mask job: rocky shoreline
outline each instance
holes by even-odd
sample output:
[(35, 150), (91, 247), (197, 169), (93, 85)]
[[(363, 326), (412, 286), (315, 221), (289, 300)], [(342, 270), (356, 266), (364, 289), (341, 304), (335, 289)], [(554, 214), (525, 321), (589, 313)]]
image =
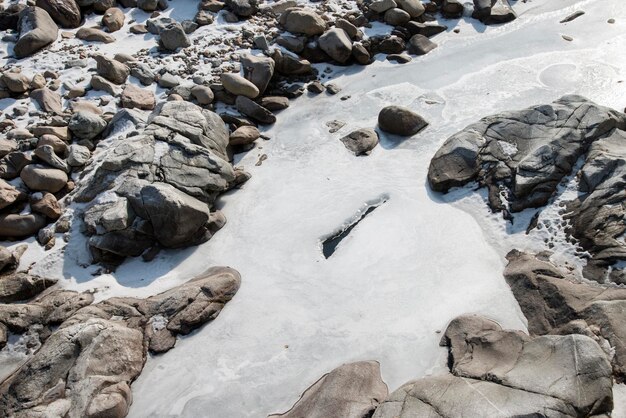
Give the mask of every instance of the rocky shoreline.
[[(26, 347), (23, 362), (1, 368), (0, 415), (22, 417), (126, 417), (132, 403), (131, 385), (138, 379), (149, 357), (171, 351), (180, 336), (190, 335), (215, 319), (240, 288), (241, 276), (233, 267), (214, 267), (168, 290), (145, 297), (116, 297), (99, 300), (98, 289), (79, 293), (62, 281), (34, 274), (20, 261), (31, 244), (62, 253), (79, 234), (100, 274), (114, 272), (130, 257), (152, 262), (160, 251), (193, 247), (209, 241), (227, 223), (220, 196), (235, 194), (252, 176), (239, 162), (242, 154), (263, 149), (267, 130), (298, 97), (324, 95), (343, 101), (353, 100), (333, 78), (333, 67), (364, 66), (382, 59), (402, 65), (437, 50), (437, 34), (455, 30), (445, 24), (461, 17), (482, 25), (505, 25), (518, 17), (509, 0), (432, 0), (323, 1), (302, 5), (295, 1), (205, 0), (198, 2), (194, 18), (179, 21), (167, 14), (178, 6), (163, 0), (39, 0), (26, 3), (8, 1), (0, 11), (0, 27), (7, 52), (0, 76), (0, 100), (7, 100), (0, 121), (0, 238), (7, 241), (37, 241), (10, 249), (0, 246), (0, 349), (6, 351), (18, 341)], [(509, 251), (503, 277), (527, 322), (527, 332), (505, 329), (492, 319), (470, 312), (452, 319), (443, 331), (440, 346), (448, 352), (446, 372), (417, 377), (391, 392), (381, 377), (379, 358), (340, 365), (312, 384), (290, 410), (270, 417), (374, 417), (538, 416), (555, 417), (610, 416), (614, 408), (613, 385), (624, 383), (626, 375), (626, 330), (622, 324), (626, 310), (626, 114), (575, 95), (564, 96), (552, 103), (486, 116), (448, 138), (432, 158), (426, 180), (433, 194), (446, 194), (459, 187), (477, 193), (486, 188), (488, 207), (508, 221), (535, 210), (525, 233), (546, 227), (541, 211), (555, 202), (565, 181), (576, 182), (576, 197), (563, 203), (558, 219), (584, 268), (580, 272), (551, 258), (550, 251), (532, 253), (524, 249)], [(366, 160), (387, 139), (421, 138), (433, 125), (422, 109), (392, 104), (377, 108), (377, 123), (338, 134), (344, 152)], [(139, 44), (129, 53), (110, 48), (120, 42)], [(579, 11), (562, 19), (563, 25), (585, 14)], [(326, 125), (334, 132), (343, 127), (341, 120)], [(269, 157), (260, 153), (257, 167)]]

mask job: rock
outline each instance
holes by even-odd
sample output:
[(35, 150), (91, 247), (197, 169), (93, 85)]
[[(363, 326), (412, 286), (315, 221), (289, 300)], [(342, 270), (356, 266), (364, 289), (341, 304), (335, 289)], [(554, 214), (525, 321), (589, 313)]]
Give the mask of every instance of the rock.
[[(84, 7), (91, 5), (91, 6), (95, 12), (100, 14), (104, 14), (107, 10), (116, 6), (116, 0), (76, 0), (79, 6)], [(90, 4), (84, 4), (88, 2)]]
[(326, 418), (330, 415), (345, 418), (363, 418), (371, 415), (381, 401), (386, 398), (388, 391), (386, 384), (381, 379), (379, 363), (372, 361), (363, 361), (345, 364), (324, 375), (304, 392), (301, 397), (290, 410), (282, 414), (273, 414), (268, 418), (276, 418), (280, 417), (291, 418), (305, 417), (310, 418)]
[(248, 98), (256, 98), (259, 94), (259, 90), (254, 84), (238, 74), (230, 73), (222, 73), (220, 77), (221, 82), (225, 89), (231, 93), (235, 95), (239, 95), (244, 96)]
[(101, 117), (90, 112), (79, 111), (73, 114), (69, 121), (68, 126), (74, 136), (79, 137), (77, 138), (88, 140), (96, 138), (107, 126), (107, 122)]
[(352, 55), (356, 62), (362, 65), (367, 65), (371, 62), (371, 58), (370, 54), (366, 48), (360, 43), (354, 43), (352, 47)]
[(302, 53), (305, 48), (305, 43), (306, 45), (307, 38), (303, 36), (296, 36), (284, 34), (276, 38), (275, 42), (279, 45), (294, 53), (299, 54), (297, 53)]
[(20, 176), (22, 180), (31, 190), (38, 191), (47, 191), (53, 193), (60, 191), (66, 184), (68, 180), (67, 174), (61, 170), (53, 168), (48, 168), (42, 165), (36, 164), (29, 164), (21, 170)]
[(339, 18), (335, 20), (335, 27), (344, 30), (348, 36), (352, 39), (356, 38), (359, 34), (359, 31), (357, 27), (345, 19)]
[(109, 32), (114, 32), (119, 30), (123, 27), (125, 18), (124, 13), (118, 8), (114, 7), (106, 10), (102, 19), (102, 25), (106, 27)]
[(246, 145), (250, 144), (260, 137), (260, 132), (256, 127), (252, 126), (241, 126), (231, 133), (229, 140), (229, 144), (233, 146)]
[(72, 167), (81, 167), (87, 164), (91, 156), (91, 153), (87, 147), (76, 144), (72, 144), (69, 148), (69, 154), (67, 160), (68, 165)]
[(17, 150), (18, 145), (16, 141), (15, 140), (7, 139), (0, 139), (0, 158), (1, 158), (13, 151)]
[(422, 35), (427, 37), (431, 37), (443, 32), (447, 30), (446, 26), (434, 24), (428, 24), (412, 21), (404, 25), (411, 35)]
[[(56, 280), (32, 275), (22, 272), (11, 272), (0, 274), (0, 304), (12, 303), (27, 300), (39, 294), (48, 288), (56, 284)], [(17, 264), (13, 254), (9, 253), (9, 264), (16, 268)], [(7, 253), (9, 251), (5, 249)]]
[(3, 239), (10, 238), (24, 238), (33, 235), (47, 223), (45, 217), (34, 213), (22, 215), (18, 214), (6, 214), (0, 215), (0, 235)]
[(442, 0), (441, 3), (442, 13), (445, 17), (452, 18), (457, 18), (461, 17), (464, 9), (463, 4), (458, 0)]
[(19, 25), (20, 36), (13, 49), (14, 55), (18, 58), (23, 58), (31, 55), (53, 42), (57, 39), (58, 32), (58, 28), (50, 16), (44, 9), (38, 7), (30, 6), (25, 8), (20, 12)]
[(61, 103), (61, 98), (59, 94), (45, 87), (39, 89), (33, 90), (30, 95), (31, 99), (35, 100), (42, 111), (59, 115), (63, 113)]
[(81, 27), (76, 33), (76, 38), (88, 41), (95, 42), (111, 43), (116, 41), (116, 38), (109, 34), (101, 30), (96, 28), (86, 27)]
[[(509, 210), (516, 212), (531, 207), (539, 207), (547, 203), (561, 180), (571, 172), (573, 166), (592, 142), (612, 132), (614, 128), (626, 129), (625, 115), (593, 103), (579, 96), (570, 95), (562, 98), (548, 105), (538, 105), (520, 111), (506, 112), (484, 118), (449, 138), (431, 160), (428, 177), (431, 188), (436, 191), (446, 191), (452, 187), (463, 185), (479, 177), (480, 183), (488, 186), (491, 196), (488, 202), (494, 211), (506, 209), (499, 197), (501, 186), (510, 190), (508, 197)], [(481, 171), (484, 166), (498, 168)]]
[(206, 86), (196, 85), (190, 90), (192, 95), (200, 105), (208, 105), (212, 103), (214, 99), (214, 94), (210, 87)]
[(67, 173), (70, 171), (69, 167), (65, 161), (56, 155), (51, 145), (44, 145), (37, 147), (33, 153), (38, 159), (54, 168), (59, 169)]
[(300, 59), (286, 53), (284, 54), (279, 50), (277, 49), (273, 51), (272, 57), (275, 63), (275, 70), (279, 73), (285, 75), (299, 75), (310, 74), (312, 71), (311, 63), (307, 60)]
[(163, 28), (160, 33), (159, 45), (163, 48), (169, 51), (175, 51), (179, 48), (183, 48), (187, 47), (191, 45), (191, 41), (190, 41), (180, 23), (176, 22), (168, 25)]
[(169, 17), (163, 17), (159, 16), (157, 17), (151, 18), (146, 21), (146, 27), (149, 32), (155, 35), (159, 35), (162, 30), (166, 27), (171, 24), (175, 24), (178, 22), (174, 19)]
[(45, 10), (54, 21), (60, 26), (64, 28), (75, 28), (79, 27), (82, 19), (81, 12), (79, 7), (74, 0), (36, 0), (35, 5)]
[(408, 12), (398, 8), (393, 8), (386, 11), (384, 15), (385, 24), (386, 23), (392, 26), (402, 26), (410, 21), (411, 17)]
[(313, 9), (307, 8), (290, 8), (280, 15), (280, 24), (284, 26), (287, 31), (296, 34), (301, 33), (309, 36), (320, 35), (323, 33), (326, 28), (326, 23)]
[(37, 143), (37, 147), (47, 145), (51, 146), (54, 152), (58, 155), (62, 157), (66, 156), (68, 152), (68, 147), (66, 143), (62, 140), (56, 136), (48, 134), (41, 136)]
[(276, 117), (267, 109), (263, 107), (255, 102), (244, 96), (238, 96), (236, 100), (236, 106), (238, 111), (256, 121), (262, 124), (272, 124), (276, 122)]
[(318, 42), (321, 49), (328, 54), (331, 58), (340, 63), (346, 63), (351, 56), (352, 52), (352, 43), (347, 33), (342, 29), (336, 28), (332, 28), (319, 37)]
[(0, 161), (0, 178), (7, 179), (9, 180), (17, 177), (22, 169), (27, 165), (31, 163), (32, 159), (31, 155), (23, 152), (12, 152), (3, 157)]
[(167, 72), (163, 74), (162, 74), (158, 81), (159, 86), (165, 88), (172, 88), (178, 86), (180, 83), (180, 79), (177, 77), (168, 72)]
[(242, 64), (244, 78), (253, 83), (257, 88), (261, 95), (266, 89), (274, 73), (275, 64), (272, 58), (261, 56), (254, 56), (251, 54), (242, 54), (241, 59), (241, 66)]
[(124, 84), (129, 75), (130, 71), (126, 65), (115, 60), (99, 54), (94, 56), (97, 63), (97, 73), (101, 76), (110, 81), (116, 84)]
[(397, 3), (393, 0), (376, 0), (372, 2), (371, 2), (369, 6), (369, 8), (377, 13), (381, 13), (380, 14), (384, 13), (389, 10), (397, 7)]
[(93, 90), (99, 91), (103, 91), (107, 93), (112, 96), (118, 96), (121, 92), (121, 88), (117, 85), (100, 76), (94, 75), (90, 81), (90, 85)]
[(0, 180), (0, 209), (3, 209), (12, 205), (16, 202), (26, 200), (26, 195), (10, 184), (4, 180)]
[(474, 10), (472, 17), (480, 20), (486, 24), (494, 24), (507, 23), (517, 18), (516, 14), (507, 0), (474, 0)]
[(318, 81), (317, 80), (307, 85), (307, 90), (310, 92), (314, 94), (321, 94), (325, 89), (324, 85), (323, 85)]
[(10, 92), (14, 93), (21, 94), (29, 90), (30, 86), (30, 79), (23, 74), (19, 72), (6, 72), (2, 75), (1, 80)]
[(238, 16), (243, 17), (249, 17), (257, 12), (257, 0), (225, 0), (225, 4), (232, 12)]
[(151, 85), (154, 81), (156, 77), (155, 73), (152, 70), (149, 66), (143, 63), (136, 62), (131, 64), (130, 74), (138, 79), (143, 85), (147, 86)]
[(137, 7), (147, 12), (152, 12), (156, 10), (158, 6), (158, 0), (137, 0)]
[(121, 106), (125, 108), (136, 108), (144, 110), (153, 110), (155, 107), (155, 98), (153, 93), (149, 90), (140, 88), (132, 84), (127, 84), (122, 93), (121, 98)]
[(45, 77), (41, 74), (35, 74), (32, 79), (30, 83), (30, 89), (33, 90), (44, 88), (46, 85), (46, 81)]
[(148, 31), (146, 25), (142, 24), (135, 24), (130, 27), (130, 32), (134, 34), (139, 34), (139, 35), (148, 33)]
[(32, 197), (30, 204), (32, 211), (43, 215), (50, 219), (54, 220), (58, 219), (61, 215), (62, 211), (57, 200), (53, 194), (49, 193), (44, 193), (40, 198)]
[(421, 116), (407, 108), (399, 106), (387, 106), (380, 111), (378, 118), (379, 127), (384, 131), (393, 134), (403, 136), (410, 136), (414, 135), (426, 127), (428, 124)]
[(388, 54), (400, 54), (405, 50), (406, 46), (404, 40), (397, 36), (393, 35), (389, 36), (382, 40), (378, 46), (378, 52)]
[(546, 411), (552, 411), (557, 416), (588, 416), (609, 412), (612, 408), (612, 383), (609, 364), (602, 350), (592, 338), (579, 335), (530, 337), (518, 331), (504, 331), (494, 322), (482, 317), (466, 315), (456, 318), (450, 323), (441, 343), (449, 348), (449, 374), (423, 378), (406, 384), (394, 392), (377, 409), (372, 418), (390, 418), (400, 416), (428, 416), (434, 414), (441, 416), (530, 416), (541, 415)]
[(369, 155), (373, 149), (378, 143), (378, 135), (374, 129), (368, 128), (363, 128), (352, 132), (340, 139), (341, 141), (347, 149), (351, 151), (356, 155)]
[(426, 54), (436, 48), (438, 45), (431, 41), (424, 35), (417, 34), (412, 36), (409, 41), (407, 47), (409, 53), (416, 55), (422, 55)]
[(289, 100), (287, 97), (279, 96), (265, 96), (260, 100), (259, 104), (268, 110), (272, 111), (278, 111), (283, 110), (289, 107)]
[(385, 58), (389, 61), (393, 61), (396, 62), (400, 64), (404, 64), (409, 62), (413, 60), (412, 59), (409, 55), (405, 54), (390, 54)]
[(397, 6), (408, 13), (412, 19), (417, 18), (424, 14), (425, 10), (424, 6), (420, 0), (396, 0)]
[[(626, 308), (626, 289), (582, 283), (566, 270), (558, 267), (545, 258), (513, 250), (507, 256), (509, 263), (505, 269), (504, 276), (528, 321), (528, 329), (531, 335), (564, 334), (574, 333), (588, 335), (600, 340), (607, 340), (612, 353), (613, 372), (619, 382), (626, 377), (626, 329), (623, 324), (623, 313)], [(589, 331), (590, 327), (596, 327), (594, 332)]]

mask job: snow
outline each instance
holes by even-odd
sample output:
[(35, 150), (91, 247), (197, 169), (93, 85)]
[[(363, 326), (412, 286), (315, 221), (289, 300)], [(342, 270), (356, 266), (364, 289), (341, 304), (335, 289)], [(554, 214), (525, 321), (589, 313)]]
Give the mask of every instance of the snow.
[[(438, 49), (403, 66), (379, 59), (369, 67), (334, 67), (328, 78), (343, 88), (339, 95), (302, 96), (278, 116), (278, 123), (262, 132), (273, 139), (261, 142), (237, 162), (253, 174), (243, 188), (223, 196), (218, 202), (229, 223), (206, 244), (183, 250), (161, 252), (154, 261), (128, 260), (114, 274), (102, 274), (96, 266), (87, 267), (86, 239), (76, 230), (71, 230), (67, 246), (58, 238), (56, 248), (46, 253), (33, 243), (22, 260), (23, 268), (34, 263), (33, 272), (60, 278), (62, 286), (80, 291), (95, 289), (97, 301), (115, 296), (145, 297), (176, 286), (213, 265), (230, 265), (242, 274), (242, 287), (214, 322), (179, 340), (172, 351), (149, 358), (140, 377), (134, 384), (130, 417), (256, 417), (287, 410), (303, 390), (325, 373), (347, 361), (379, 360), (384, 380), (392, 391), (407, 381), (444, 370), (446, 353), (437, 343), (448, 322), (459, 314), (480, 313), (498, 321), (503, 327), (526, 330), (525, 320), (502, 276), (506, 252), (512, 248), (545, 250), (545, 230), (523, 234), (532, 212), (523, 213), (513, 226), (487, 210), (484, 194), (459, 190), (444, 198), (426, 188), (426, 176), (430, 159), (445, 138), (485, 115), (555, 100), (566, 93), (580, 93), (603, 105), (623, 109), (625, 93), (626, 4), (621, 0), (536, 0), (514, 4), (520, 19), (504, 26), (486, 27), (469, 18), (444, 22), (450, 29), (435, 38)], [(379, 109), (388, 104), (410, 105), (430, 122), (429, 128), (407, 140), (385, 135), (369, 157), (354, 157), (338, 139), (355, 128), (374, 127)], [(324, 259), (319, 242), (355, 219), (364, 207), (385, 197), (386, 201), (354, 228), (329, 259)], [(133, 52), (156, 45), (150, 34), (138, 42), (122, 30), (116, 43), (96, 47), (103, 52)], [(575, 192), (575, 179), (567, 179), (560, 195), (539, 220), (544, 224), (559, 219), (558, 203)], [(176, 19), (193, 17), (196, 1), (172, 2)], [(577, 251), (561, 239), (554, 247), (569, 260)], [(565, 25), (557, 22), (580, 8), (587, 14)], [(326, 122), (337, 119), (347, 124), (331, 135)], [(386, 28), (375, 24), (369, 36)], [(262, 154), (268, 155), (262, 166), (255, 165)], [(563, 33), (575, 38), (571, 43), (561, 39)]]

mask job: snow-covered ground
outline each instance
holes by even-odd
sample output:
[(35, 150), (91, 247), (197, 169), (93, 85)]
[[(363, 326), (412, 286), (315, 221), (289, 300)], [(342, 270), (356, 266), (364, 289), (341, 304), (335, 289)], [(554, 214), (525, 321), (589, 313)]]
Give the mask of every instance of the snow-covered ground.
[[(579, 93), (601, 104), (621, 109), (626, 104), (626, 3), (622, 0), (533, 0), (514, 2), (519, 19), (505, 26), (485, 27), (474, 20), (448, 21), (451, 30), (436, 37), (438, 49), (403, 66), (380, 60), (367, 67), (336, 68), (331, 78), (344, 89), (337, 95), (298, 98), (265, 133), (272, 138), (243, 156), (239, 163), (253, 174), (241, 190), (220, 198), (228, 224), (203, 246), (175, 252), (163, 252), (151, 263), (130, 259), (112, 275), (91, 276), (90, 271), (76, 265), (75, 257), (57, 252), (46, 258), (33, 248), (24, 256), (23, 265), (38, 261), (34, 270), (64, 278), (63, 285), (78, 290), (99, 288), (98, 299), (119, 295), (145, 296), (170, 288), (213, 265), (229, 265), (242, 274), (242, 288), (214, 322), (178, 341), (174, 350), (151, 358), (134, 386), (130, 417), (258, 417), (288, 409), (302, 391), (326, 372), (348, 361), (375, 359), (381, 362), (383, 378), (392, 390), (407, 381), (444, 368), (446, 351), (438, 347), (439, 333), (455, 315), (478, 312), (496, 320), (506, 328), (525, 329), (525, 320), (502, 276), (506, 253), (510, 248), (546, 249), (541, 229), (528, 238), (523, 234), (527, 224), (509, 226), (497, 215), (490, 214), (480, 195), (457, 191), (444, 199), (428, 190), (425, 180), (430, 158), (448, 136), (485, 115), (551, 101), (567, 93)], [(374, 127), (379, 109), (388, 104), (408, 105), (431, 122), (427, 130), (408, 140), (382, 135), (380, 144), (369, 157), (353, 157), (338, 139), (355, 128)], [(320, 241), (354, 218), (357, 212), (383, 196), (388, 200), (359, 223), (328, 260), (323, 257)], [(587, 13), (569, 24), (557, 23), (576, 9)], [(332, 135), (325, 123), (337, 119), (347, 124)], [(571, 251), (565, 243), (556, 242), (556, 250)], [(548, 220), (556, 211), (546, 210), (543, 220)], [(263, 153), (268, 157), (260, 166), (255, 165)], [(569, 43), (562, 34), (575, 38)]]

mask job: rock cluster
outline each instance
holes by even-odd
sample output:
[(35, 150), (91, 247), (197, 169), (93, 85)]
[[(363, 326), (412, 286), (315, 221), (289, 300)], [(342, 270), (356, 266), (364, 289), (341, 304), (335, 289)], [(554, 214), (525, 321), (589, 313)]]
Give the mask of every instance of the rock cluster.
[(228, 268), (213, 268), (182, 285), (160, 294), (145, 299), (127, 298), (113, 298), (94, 304), (92, 294), (49, 289), (31, 302), (19, 304), (0, 305), (0, 344), (6, 344), (7, 332), (18, 334), (27, 332), (35, 333), (41, 347), (0, 384), (0, 415), (5, 416), (66, 416), (122, 418), (127, 415), (132, 400), (130, 385), (142, 371), (148, 351), (159, 353), (167, 351), (175, 345), (177, 335), (188, 333), (217, 317), (225, 304), (232, 298), (239, 288), (240, 278), (237, 272)]
[[(579, 175), (579, 197), (569, 203), (566, 217), (571, 224), (567, 231), (592, 257), (585, 270), (586, 277), (601, 282), (608, 280), (620, 283), (625, 282), (624, 271), (615, 264), (626, 259), (626, 244), (618, 238), (626, 231), (624, 176), (626, 114), (596, 104), (580, 96), (566, 96), (549, 105), (541, 105), (518, 111), (502, 113), (484, 118), (449, 138), (437, 152), (431, 162), (428, 174), (429, 184), (433, 190), (440, 192), (475, 181), (489, 189), (488, 203), (494, 211), (503, 211), (507, 215), (529, 208), (539, 208), (547, 204), (557, 191), (558, 185), (571, 174)], [(577, 174), (573, 170), (582, 157), (585, 161)]]

